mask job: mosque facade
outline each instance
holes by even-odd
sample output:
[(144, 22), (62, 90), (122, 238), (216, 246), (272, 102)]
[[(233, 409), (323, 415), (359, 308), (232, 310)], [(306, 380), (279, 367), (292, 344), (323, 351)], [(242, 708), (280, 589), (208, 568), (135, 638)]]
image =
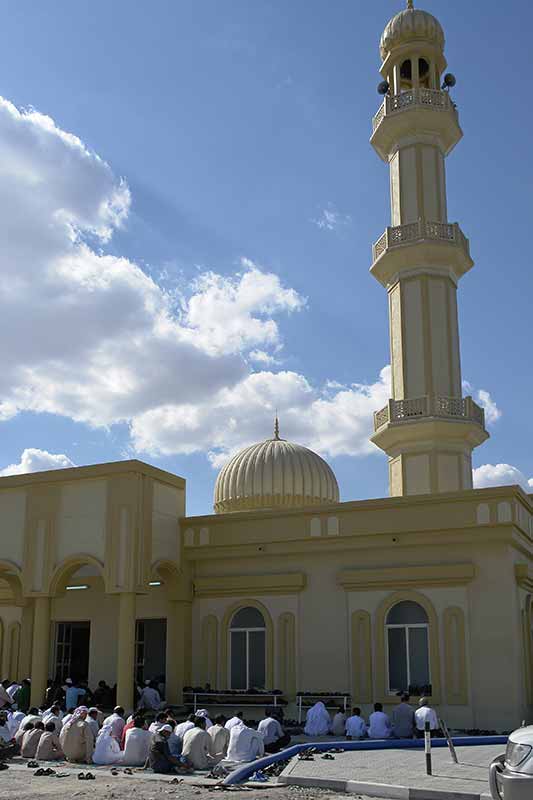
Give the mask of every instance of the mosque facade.
[(386, 25), (380, 44), (383, 101), (372, 123), (371, 145), (390, 169), (391, 223), (373, 246), (371, 272), (388, 293), (393, 397), (375, 413), (372, 441), (388, 455), (390, 497), (375, 500), (340, 502), (337, 481), (328, 463), (307, 448), (285, 440), (276, 421), (273, 437), (238, 452), (221, 471), (216, 482), (213, 514), (186, 516), (186, 480), (136, 460), (0, 478), (0, 661), (4, 677), (32, 678), (32, 701), (41, 703), (48, 678), (69, 676), (117, 684), (117, 702), (131, 708), (137, 681), (165, 674), (167, 700), (229, 710), (246, 699), (251, 708), (281, 702), (293, 718), (320, 692), (335, 705), (358, 704), (367, 712), (375, 701), (394, 706), (400, 689), (427, 696), (450, 728), (512, 730), (533, 713), (533, 498), (518, 486), (472, 489), (472, 451), (487, 439), (483, 409), (462, 393), (457, 302), (459, 279), (473, 267), (468, 241), (458, 223), (447, 218), (445, 159), (463, 135), (450, 91), (455, 79), (445, 72), (444, 33), (437, 19), (410, 3)]

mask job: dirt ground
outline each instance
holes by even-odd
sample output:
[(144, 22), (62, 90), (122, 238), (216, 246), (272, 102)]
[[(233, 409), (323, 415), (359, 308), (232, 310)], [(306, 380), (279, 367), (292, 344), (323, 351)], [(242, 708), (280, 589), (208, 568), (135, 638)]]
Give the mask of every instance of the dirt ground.
[[(244, 798), (251, 800), (313, 800), (318, 797), (324, 800), (346, 800), (346, 795), (322, 790), (283, 786), (274, 784), (260, 787), (242, 786), (222, 791), (212, 786), (202, 786), (203, 781), (200, 775), (177, 785), (170, 783), (171, 777), (142, 774), (112, 776), (108, 768), (91, 768), (96, 780), (80, 781), (77, 777), (79, 769), (72, 769), (70, 765), (55, 767), (59, 773), (70, 773), (65, 777), (36, 777), (31, 770), (22, 765), (12, 764), (8, 770), (0, 772), (0, 800), (33, 800), (37, 798), (53, 798), (57, 800), (168, 800), (214, 800), (218, 796)], [(349, 795), (354, 800), (357, 796)]]

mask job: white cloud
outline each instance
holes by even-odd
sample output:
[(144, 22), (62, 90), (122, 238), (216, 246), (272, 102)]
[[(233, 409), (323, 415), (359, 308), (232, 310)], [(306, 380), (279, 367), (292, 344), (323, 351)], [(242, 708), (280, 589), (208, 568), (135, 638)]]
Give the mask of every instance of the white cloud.
[(243, 259), (238, 275), (201, 274), (179, 300), (129, 260), (100, 252), (116, 228), (126, 223), (131, 197), (126, 182), (116, 179), (109, 166), (76, 137), (59, 129), (50, 118), (33, 111), (21, 111), (0, 97), (0, 274), (0, 337), (10, 345), (3, 350), (0, 377), (0, 419), (8, 419), (23, 410), (60, 414), (92, 425), (107, 426), (169, 403), (195, 403), (243, 380), (249, 372), (244, 356), (251, 348), (268, 352), (280, 347), (280, 333), (273, 315), (301, 309), (305, 302), (295, 290), (284, 287), (278, 277)]
[(474, 469), (473, 470), (473, 480), (474, 488), (480, 488), (505, 485), (519, 485), (529, 492), (533, 491), (533, 478), (527, 479), (525, 475), (517, 468), (511, 465), (505, 463), (495, 464), (486, 464)]
[(324, 230), (334, 231), (351, 224), (352, 220), (350, 215), (341, 213), (334, 207), (332, 203), (329, 203), (325, 208), (321, 209), (319, 216), (316, 218), (311, 220), (319, 229)]
[(209, 451), (211, 462), (218, 467), (236, 450), (248, 444), (268, 438), (272, 435), (274, 415), (277, 408), (281, 426), (281, 435), (308, 446), (326, 456), (351, 455), (365, 455), (376, 450), (368, 440), (372, 430), (373, 412), (385, 404), (390, 396), (390, 367), (385, 367), (375, 383), (333, 387), (328, 384), (321, 390), (313, 388), (303, 375), (289, 371), (256, 373), (248, 376), (231, 389), (223, 389), (214, 396), (194, 405), (169, 405), (151, 410), (137, 417), (132, 423), (132, 436), (134, 445), (139, 451), (156, 452), (163, 454)]
[(73, 462), (64, 454), (55, 454), (35, 448), (27, 448), (22, 453), (19, 463), (10, 465), (0, 471), (0, 476), (5, 476), (29, 473), (63, 468), (75, 466)]
[(493, 400), (489, 392), (482, 389), (477, 392), (477, 399), (479, 403), (485, 410), (485, 420), (488, 425), (492, 425), (502, 416), (502, 412)]

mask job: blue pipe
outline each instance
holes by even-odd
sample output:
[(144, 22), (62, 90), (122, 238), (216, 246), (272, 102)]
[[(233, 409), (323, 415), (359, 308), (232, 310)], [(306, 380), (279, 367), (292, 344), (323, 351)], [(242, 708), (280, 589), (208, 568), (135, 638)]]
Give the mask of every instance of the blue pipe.
[[(313, 747), (320, 751), (325, 751), (335, 748), (341, 748), (346, 751), (424, 748), (424, 739), (391, 739), (389, 740), (375, 740), (312, 742), (296, 744), (279, 752), (245, 764), (235, 769), (222, 781), (222, 785), (232, 785), (244, 782), (256, 772), (274, 763), (291, 758), (303, 750)], [(452, 740), (455, 746), (466, 746), (507, 744), (507, 736), (464, 736), (462, 737), (453, 737)], [(443, 738), (434, 738), (432, 742), (432, 747), (447, 747), (447, 740)]]

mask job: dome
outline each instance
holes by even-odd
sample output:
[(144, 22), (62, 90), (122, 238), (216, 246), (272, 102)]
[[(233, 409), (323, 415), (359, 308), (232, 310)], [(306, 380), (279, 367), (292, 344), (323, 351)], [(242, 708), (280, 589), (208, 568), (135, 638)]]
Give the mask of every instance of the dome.
[(438, 20), (428, 12), (421, 9), (413, 8), (410, 2), (408, 8), (400, 12), (387, 23), (380, 40), (380, 53), (383, 61), (393, 49), (405, 44), (416, 40), (428, 42), (443, 51), (445, 42), (444, 32)]
[(337, 479), (328, 464), (318, 455), (305, 447), (279, 438), (277, 419), (274, 438), (250, 446), (237, 453), (222, 469), (217, 478), (214, 494), (214, 508), (216, 513), (259, 509), (292, 508), (340, 502)]

